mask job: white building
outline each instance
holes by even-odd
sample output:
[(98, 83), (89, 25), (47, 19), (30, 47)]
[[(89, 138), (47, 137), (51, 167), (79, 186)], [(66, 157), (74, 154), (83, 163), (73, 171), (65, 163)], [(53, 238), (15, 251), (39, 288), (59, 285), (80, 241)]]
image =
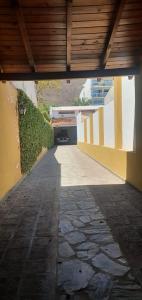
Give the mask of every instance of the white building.
[(37, 107), (37, 98), (36, 89), (36, 85), (34, 81), (12, 81), (13, 85), (18, 89), (20, 89), (24, 91), (31, 100), (36, 107)]
[(97, 78), (87, 79), (81, 91), (80, 95), (80, 99), (84, 99), (83, 98), (91, 100), (91, 104), (94, 105), (104, 105), (104, 101), (105, 97), (109, 91), (109, 90), (113, 85), (113, 79), (112, 77), (108, 78), (103, 78), (103, 77), (101, 78)]
[(79, 97), (81, 98), (79, 99), (91, 99), (91, 79), (87, 79), (84, 84)]

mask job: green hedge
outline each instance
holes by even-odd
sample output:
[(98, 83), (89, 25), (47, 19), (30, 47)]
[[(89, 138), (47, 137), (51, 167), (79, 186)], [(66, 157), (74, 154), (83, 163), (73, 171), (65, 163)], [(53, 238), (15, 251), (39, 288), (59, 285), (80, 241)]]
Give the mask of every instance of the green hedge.
[[(21, 161), (21, 169), (22, 173), (25, 173), (30, 170), (42, 150), (43, 147), (48, 149), (52, 147), (53, 143), (53, 130), (51, 126), (48, 121), (44, 118), (43, 114), (40, 112), (38, 108), (36, 108), (28, 97), (22, 90), (18, 90), (18, 100), (19, 122), (19, 133), (20, 139)], [(21, 114), (21, 109), (23, 106), (26, 110), (26, 114)]]

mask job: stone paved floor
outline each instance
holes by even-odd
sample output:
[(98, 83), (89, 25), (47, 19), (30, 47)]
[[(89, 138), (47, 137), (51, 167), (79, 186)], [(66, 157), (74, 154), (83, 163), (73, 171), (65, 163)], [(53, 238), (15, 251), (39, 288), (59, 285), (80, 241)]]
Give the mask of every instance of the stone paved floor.
[(52, 149), (41, 161), (17, 188), (11, 192), (6, 200), (1, 201), (0, 206), (0, 300), (52, 300), (55, 296), (56, 274), (57, 242), (58, 218), (57, 212), (58, 204), (57, 198), (58, 182), (60, 172), (60, 168), (54, 157), (54, 153), (55, 149)]
[[(0, 206), (0, 300), (54, 300), (56, 291), (56, 300), (85, 300), (89, 299), (100, 300), (142, 300), (142, 223), (142, 194), (102, 167), (80, 151), (74, 146), (61, 146), (48, 152), (40, 162), (18, 187), (13, 190), (6, 199), (1, 201)], [(58, 270), (56, 279), (56, 266)]]
[[(121, 238), (120, 231), (120, 227), (115, 224), (123, 221), (126, 215), (125, 222), (129, 214), (136, 221), (138, 217), (140, 226), (142, 214), (135, 204), (136, 199), (142, 200), (141, 194), (108, 171), (74, 147), (59, 147), (56, 153), (56, 158), (61, 165), (61, 182), (59, 202), (60, 202), (59, 215), (59, 233), (58, 256), (58, 278), (57, 299), (66, 300), (64, 299), (83, 300), (117, 300), (124, 299), (131, 300), (135, 299), (139, 300), (142, 299), (142, 291), (140, 283), (140, 276), (137, 276), (136, 265), (130, 266), (128, 260), (132, 255), (133, 261), (137, 261), (137, 257), (133, 257), (133, 253), (130, 251), (131, 247), (131, 239), (138, 239), (142, 246), (142, 238), (137, 231), (138, 227), (132, 230), (131, 224), (126, 222), (127, 228), (125, 226)], [(134, 203), (130, 203), (128, 195), (132, 193)], [(119, 237), (113, 233), (119, 231)], [(121, 221), (121, 213), (123, 216)]]

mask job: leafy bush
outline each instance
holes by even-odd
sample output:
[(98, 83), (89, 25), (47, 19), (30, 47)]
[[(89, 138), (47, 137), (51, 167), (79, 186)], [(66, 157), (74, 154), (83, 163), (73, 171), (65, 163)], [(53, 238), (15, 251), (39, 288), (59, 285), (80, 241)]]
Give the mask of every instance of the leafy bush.
[(75, 98), (73, 102), (73, 105), (78, 106), (86, 106), (91, 104), (91, 100), (87, 98), (81, 98), (83, 99), (79, 98)]
[[(48, 149), (52, 147), (53, 143), (53, 130), (51, 126), (48, 121), (47, 121), (39, 110), (40, 109), (36, 108), (28, 97), (22, 90), (18, 90), (18, 100), (19, 122), (19, 132), (20, 140), (21, 162), (21, 167), (22, 173), (25, 173), (30, 170), (35, 161), (36, 161), (38, 156), (42, 150), (43, 147), (48, 148)], [(21, 114), (21, 108), (26, 110), (25, 114)]]
[(38, 106), (38, 107), (40, 111), (43, 115), (46, 120), (49, 121), (50, 121), (50, 104), (49, 106), (46, 102), (46, 104), (44, 103), (40, 103)]

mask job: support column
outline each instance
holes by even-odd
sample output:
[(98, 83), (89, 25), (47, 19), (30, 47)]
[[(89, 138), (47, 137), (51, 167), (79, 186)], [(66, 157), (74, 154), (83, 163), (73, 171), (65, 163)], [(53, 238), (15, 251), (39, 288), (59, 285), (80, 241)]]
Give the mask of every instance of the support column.
[(122, 149), (122, 78), (120, 77), (116, 77), (114, 80), (114, 115), (115, 133), (115, 148), (118, 149)]
[(93, 113), (90, 113), (90, 144), (93, 144)]
[(135, 76), (135, 142), (135, 151), (133, 152), (128, 152), (127, 157), (127, 180), (134, 186), (142, 191), (142, 69), (140, 75)]
[(141, 159), (142, 157), (142, 71), (141, 69), (141, 73), (135, 77), (135, 143), (136, 153), (137, 151), (141, 153)]
[(104, 145), (104, 110), (102, 106), (99, 110), (99, 145), (102, 146)]
[(87, 119), (85, 117), (84, 122), (84, 142), (87, 143)]

